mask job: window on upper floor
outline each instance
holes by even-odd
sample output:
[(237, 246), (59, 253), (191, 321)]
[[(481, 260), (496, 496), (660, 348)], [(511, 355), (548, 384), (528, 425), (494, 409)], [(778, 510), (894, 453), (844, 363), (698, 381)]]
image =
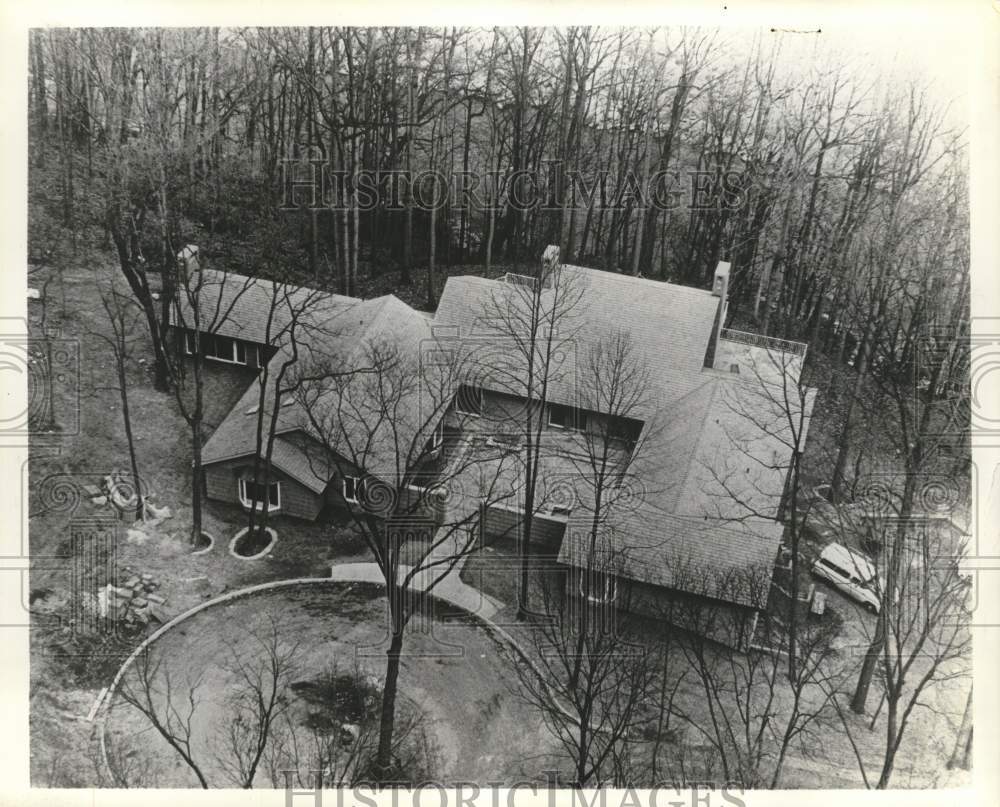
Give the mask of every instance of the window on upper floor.
[[(245, 342), (216, 334), (202, 333), (198, 340), (202, 355), (207, 358), (217, 361), (235, 364), (246, 365), (248, 361), (248, 352), (256, 349), (252, 345), (249, 350)], [(189, 354), (195, 353), (195, 338), (193, 332), (185, 332), (185, 351)]]
[(593, 603), (612, 603), (617, 597), (617, 581), (614, 575), (594, 569), (582, 569), (579, 579), (579, 589), (580, 595)]
[(578, 431), (582, 431), (586, 430), (587, 417), (585, 411), (577, 408), (558, 404), (548, 404), (548, 423), (550, 427), (567, 430)]
[(437, 425), (425, 444), (424, 453), (428, 455), (433, 455), (437, 454), (443, 445), (444, 431), (444, 420), (442, 419)]
[(455, 398), (455, 411), (461, 414), (479, 417), (483, 414), (484, 400), (483, 388), (476, 386), (464, 384), (460, 386)]

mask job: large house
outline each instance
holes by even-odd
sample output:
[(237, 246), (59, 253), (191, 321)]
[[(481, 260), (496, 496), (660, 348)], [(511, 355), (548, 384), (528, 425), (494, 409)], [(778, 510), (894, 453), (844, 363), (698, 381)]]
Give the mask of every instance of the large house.
[[(262, 365), (273, 378), (283, 364), (326, 357), (345, 373), (370, 365), (372, 345), (391, 345), (399, 362), (410, 365), (419, 379), (432, 372), (428, 354), (458, 357), (445, 388), (418, 389), (394, 399), (392, 415), (365, 422), (368, 393), (323, 392), (308, 406), (302, 395), (265, 398), (265, 410), (279, 408), (266, 491), (253, 478), (260, 385), (252, 385), (203, 447), (208, 497), (305, 519), (318, 519), (329, 509), (363, 507), (366, 487), (375, 483), (421, 491), (432, 486), (441, 464), (441, 443), (494, 453), (507, 495), (486, 508), (485, 534), (519, 530), (524, 508), (523, 469), (500, 461), (524, 451), (526, 402), (532, 400), (540, 464), (532, 537), (550, 546), (570, 575), (593, 574), (596, 557), (603, 566), (598, 595), (613, 600), (628, 584), (629, 608), (656, 616), (703, 601), (727, 615), (711, 629), (722, 642), (746, 647), (754, 630), (754, 615), (766, 605), (783, 531), (781, 512), (792, 452), (803, 447), (814, 396), (798, 390), (805, 345), (724, 329), (730, 265), (720, 262), (711, 291), (560, 264), (557, 249), (549, 247), (537, 276), (449, 277), (434, 316), (416, 311), (392, 295), (365, 301), (205, 271), (197, 318), (188, 305), (175, 319), (180, 340), (212, 360)], [(595, 500), (591, 475), (595, 436), (612, 436), (601, 444), (610, 450), (612, 491)], [(615, 358), (628, 358), (618, 387), (641, 386), (631, 393), (605, 383)], [(206, 326), (204, 312), (227, 312)], [(453, 506), (475, 507), (474, 494)], [(342, 427), (336, 437), (328, 425), (337, 419)], [(405, 445), (423, 449), (401, 453), (400, 432)], [(367, 438), (360, 454), (353, 435)], [(190, 247), (182, 259), (198, 260)]]

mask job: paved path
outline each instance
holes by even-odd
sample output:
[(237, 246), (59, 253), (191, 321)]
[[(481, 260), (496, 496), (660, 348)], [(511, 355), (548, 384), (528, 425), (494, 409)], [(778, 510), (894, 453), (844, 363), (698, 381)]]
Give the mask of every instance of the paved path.
[[(421, 565), (428, 566), (416, 574), (409, 584), (415, 590), (424, 591), (433, 585), (432, 594), (476, 615), (488, 620), (504, 607), (503, 603), (461, 580), (460, 574), (471, 552), (467, 544), (470, 535), (463, 530), (443, 526), (434, 539), (435, 545), (428, 556), (420, 561)], [(339, 581), (360, 581), (384, 584), (384, 578), (377, 564), (373, 562), (335, 564), (331, 569), (331, 579)], [(457, 555), (461, 556), (444, 577), (434, 584), (448, 564)], [(400, 580), (412, 570), (412, 566), (400, 564), (399, 574)]]
[[(460, 564), (436, 584), (431, 591), (433, 595), (485, 619), (490, 619), (504, 606), (500, 602), (462, 581), (459, 576)], [(338, 581), (358, 581), (375, 583), (385, 585), (381, 569), (373, 562), (339, 564), (335, 565), (331, 568), (330, 579)], [(411, 582), (411, 587), (416, 590), (425, 590), (435, 578), (434, 569), (419, 573)], [(412, 567), (400, 564), (399, 572), (401, 577), (410, 572)]]

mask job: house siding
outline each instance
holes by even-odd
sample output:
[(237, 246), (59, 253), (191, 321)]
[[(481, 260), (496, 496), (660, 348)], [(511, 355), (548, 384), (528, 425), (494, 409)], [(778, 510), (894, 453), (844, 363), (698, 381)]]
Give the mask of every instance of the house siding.
[[(617, 580), (617, 596), (613, 606), (631, 614), (669, 624), (682, 630), (695, 632), (719, 644), (743, 651), (749, 650), (755, 623), (755, 609), (623, 578)], [(579, 597), (582, 570), (574, 567), (566, 567), (567, 595)]]
[[(490, 506), (487, 511), (486, 524), (486, 534), (493, 536), (502, 536), (514, 538), (519, 538), (523, 515), (515, 510), (494, 506)], [(532, 543), (549, 545), (557, 549), (562, 539), (566, 526), (564, 522), (535, 515), (532, 522)]]
[[(335, 473), (323, 493), (318, 494), (277, 468), (272, 468), (271, 479), (281, 483), (281, 514), (309, 520), (316, 520), (325, 508), (350, 511), (359, 513), (364, 511), (361, 505), (347, 502), (343, 497), (343, 474)], [(239, 506), (238, 481), (240, 477), (249, 478), (252, 474), (252, 460), (249, 456), (207, 465), (204, 470), (207, 497)], [(414, 518), (428, 518), (438, 523), (444, 520), (446, 513), (440, 509), (419, 501), (420, 491), (405, 491), (400, 494), (397, 512), (401, 511)], [(363, 473), (355, 474), (364, 477)]]
[[(212, 464), (204, 469), (207, 496), (212, 499), (240, 505), (238, 490), (238, 479), (242, 477), (246, 478), (252, 475), (253, 462), (246, 457)], [(315, 520), (323, 506), (324, 498), (277, 469), (272, 469), (270, 476), (272, 480), (280, 483), (281, 508), (278, 513), (308, 520)]]

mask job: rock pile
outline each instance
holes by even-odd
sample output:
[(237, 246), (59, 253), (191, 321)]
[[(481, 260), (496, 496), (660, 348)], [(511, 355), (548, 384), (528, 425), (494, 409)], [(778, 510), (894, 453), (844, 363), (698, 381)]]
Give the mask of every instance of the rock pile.
[(159, 581), (151, 574), (143, 573), (129, 576), (123, 586), (118, 586), (108, 583), (99, 595), (99, 604), (102, 616), (110, 616), (128, 627), (144, 626), (152, 620), (162, 623), (167, 621), (168, 617), (162, 607), (166, 602), (164, 598), (156, 593), (160, 586)]

